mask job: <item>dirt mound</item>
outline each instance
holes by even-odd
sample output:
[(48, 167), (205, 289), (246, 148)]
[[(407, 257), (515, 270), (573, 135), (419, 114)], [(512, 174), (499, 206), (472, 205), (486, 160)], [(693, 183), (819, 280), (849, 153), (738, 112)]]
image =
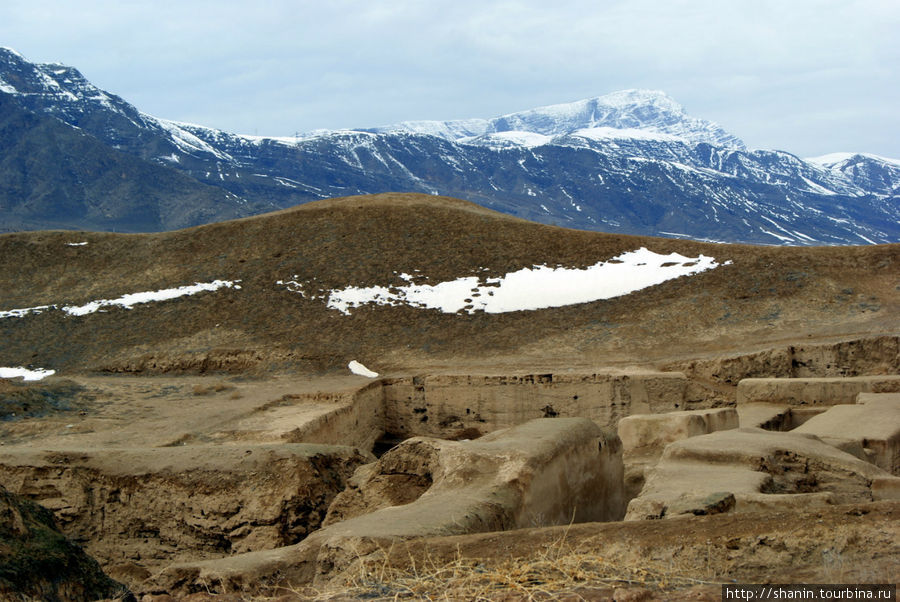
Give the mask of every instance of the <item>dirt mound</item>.
[[(681, 514), (707, 514), (719, 511), (757, 512), (761, 509), (803, 507), (869, 501), (873, 499), (873, 482), (880, 480), (894, 481), (894, 477), (874, 465), (829, 445), (812, 436), (790, 432), (773, 432), (752, 428), (739, 428), (683, 439), (667, 445), (659, 462), (649, 473), (641, 493), (629, 503), (626, 520), (640, 520), (676, 517)], [(717, 508), (730, 494), (732, 500), (724, 506)]]
[[(175, 232), (142, 235), (54, 232), (15, 233), (0, 236), (0, 312), (40, 308), (0, 319), (0, 366), (32, 365), (60, 370), (104, 369), (139, 373), (234, 370), (296, 370), (311, 373), (340, 368), (356, 358), (378, 372), (444, 362), (476, 362), (487, 354), (496, 360), (569, 363), (646, 363), (777, 344), (786, 333), (815, 340), (890, 334), (885, 326), (897, 323), (896, 277), (900, 271), (900, 245), (841, 248), (784, 248), (722, 245), (576, 231), (525, 222), (454, 199), (412, 194), (386, 194), (321, 201), (278, 213)], [(403, 287), (405, 273), (433, 284), (463, 277), (493, 278), (534, 265), (584, 268), (645, 246), (654, 253), (714, 256), (720, 266), (688, 277), (677, 278), (622, 297), (549, 309), (503, 313), (448, 313), (405, 306), (364, 306), (347, 315), (326, 306), (323, 293), (349, 286)], [(216, 281), (233, 283), (217, 290), (132, 306), (108, 305), (93, 313), (72, 316), (61, 309), (148, 291), (157, 291)]]

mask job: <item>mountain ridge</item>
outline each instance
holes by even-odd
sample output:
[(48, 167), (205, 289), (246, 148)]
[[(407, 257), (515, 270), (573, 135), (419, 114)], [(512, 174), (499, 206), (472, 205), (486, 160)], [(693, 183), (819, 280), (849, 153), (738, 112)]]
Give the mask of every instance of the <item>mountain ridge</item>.
[(488, 119), (468, 119), (444, 121), (414, 121), (373, 128), (360, 128), (360, 131), (379, 133), (403, 132), (436, 135), (452, 141), (471, 142), (475, 139), (492, 134), (521, 131), (551, 137), (572, 134), (577, 131), (604, 128), (620, 130), (641, 130), (671, 135), (694, 142), (707, 142), (721, 146), (745, 149), (743, 142), (714, 123), (688, 116), (683, 107), (662, 91), (633, 89), (614, 92), (606, 95), (511, 113)]
[[(510, 114), (489, 120), (463, 120), (354, 130), (322, 131), (303, 136), (275, 138), (238, 135), (193, 124), (179, 123), (146, 115), (120, 98), (96, 88), (74, 69), (57, 64), (33, 65), (16, 52), (0, 51), (0, 93), (26, 111), (51, 116), (92, 136), (113, 150), (176, 172), (205, 187), (225, 192), (202, 216), (162, 219), (132, 226), (132, 231), (178, 228), (292, 206), (318, 199), (394, 191), (433, 194), (462, 198), (530, 220), (580, 229), (755, 244), (834, 245), (882, 243), (900, 241), (900, 208), (897, 201), (900, 166), (863, 154), (853, 165), (813, 163), (781, 151), (746, 150), (740, 140), (708, 122), (689, 117), (675, 101), (660, 92), (630, 91)], [(104, 229), (104, 224), (70, 215), (67, 228)], [(173, 209), (160, 206), (153, 210), (167, 216)], [(59, 225), (49, 210), (46, 224)], [(422, 132), (437, 127), (440, 134)], [(41, 227), (40, 219), (28, 226)]]

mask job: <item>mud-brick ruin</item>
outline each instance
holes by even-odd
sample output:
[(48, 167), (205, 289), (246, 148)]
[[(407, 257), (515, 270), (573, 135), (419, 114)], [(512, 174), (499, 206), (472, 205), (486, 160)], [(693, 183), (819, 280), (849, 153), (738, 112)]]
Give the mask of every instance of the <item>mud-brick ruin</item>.
[(100, 416), (74, 425), (52, 425), (29, 434), (29, 444), (0, 446), (0, 480), (9, 491), (35, 500), (52, 510), (61, 529), (96, 558), (107, 573), (138, 594), (184, 595), (200, 591), (259, 592), (282, 586), (337, 586), (348, 572), (385, 554), (385, 542), (590, 522), (666, 520), (687, 516), (803, 509), (900, 498), (900, 340), (894, 335), (803, 347), (774, 348), (746, 355), (705, 359), (647, 369), (571, 370), (548, 372), (388, 375), (374, 379), (351, 375), (318, 388), (285, 380), (272, 389), (248, 379), (205, 390), (172, 388), (156, 405), (185, 406), (185, 400), (229, 395), (235, 410), (213, 422), (184, 420), (180, 426), (156, 427), (152, 416), (145, 420), (140, 446), (133, 446), (135, 425)]

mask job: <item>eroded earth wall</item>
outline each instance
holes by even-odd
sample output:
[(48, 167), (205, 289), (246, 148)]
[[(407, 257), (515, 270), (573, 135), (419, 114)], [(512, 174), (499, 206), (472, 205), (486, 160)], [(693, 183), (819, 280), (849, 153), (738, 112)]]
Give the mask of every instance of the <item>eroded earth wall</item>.
[(558, 374), (554, 373), (511, 375), (441, 375), (391, 379), (384, 380), (385, 431), (401, 438), (419, 435), (459, 439), (473, 439), (490, 432), (524, 423), (535, 418), (574, 417), (588, 418), (601, 425), (614, 427), (620, 418), (637, 413), (656, 413), (680, 409), (688, 382), (683, 374), (647, 371), (625, 373)]
[(105, 566), (134, 565), (146, 570), (147, 565), (182, 559), (200, 559), (253, 550), (268, 549), (296, 543), (319, 526), (334, 496), (343, 489), (347, 480), (357, 466), (371, 459), (354, 449), (336, 446), (283, 444), (275, 445), (234, 445), (67, 452), (48, 452), (20, 450), (0, 452), (0, 479), (10, 491), (34, 500), (54, 512), (62, 531), (81, 544)]
[(875, 337), (850, 340), (827, 344), (793, 345), (733, 356), (699, 359), (670, 364), (665, 368), (683, 372), (689, 377), (729, 385), (736, 385), (744, 378), (799, 378), (822, 377), (852, 377), (864, 375), (891, 374), (900, 374), (900, 335), (885, 335)]
[(335, 443), (356, 447), (363, 450), (371, 450), (376, 440), (384, 433), (385, 409), (384, 388), (380, 382), (373, 382), (353, 393), (352, 398), (346, 401), (335, 402), (336, 410), (321, 415), (293, 431), (282, 435), (283, 441), (294, 442), (331, 444)]

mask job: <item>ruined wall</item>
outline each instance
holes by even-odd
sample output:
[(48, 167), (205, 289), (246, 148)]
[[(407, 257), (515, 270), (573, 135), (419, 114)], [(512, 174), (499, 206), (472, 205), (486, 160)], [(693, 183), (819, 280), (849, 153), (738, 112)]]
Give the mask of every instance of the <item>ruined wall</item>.
[(696, 360), (669, 364), (663, 368), (684, 372), (689, 377), (726, 385), (734, 385), (746, 378), (798, 378), (821, 377), (846, 377), (900, 373), (900, 337), (892, 334), (878, 337), (845, 341), (827, 344), (799, 345), (788, 346), (735, 356)]
[(384, 380), (385, 431), (401, 437), (420, 435), (457, 439), (472, 439), (489, 432), (545, 417), (586, 417), (601, 425), (614, 426), (619, 418), (636, 413), (654, 413), (677, 410), (683, 403), (687, 381), (682, 374), (657, 372), (611, 373), (587, 374), (534, 374), (495, 376), (473, 375), (446, 375), (391, 379)]
[(382, 383), (376, 381), (354, 392), (351, 401), (341, 401), (333, 411), (320, 415), (297, 429), (283, 435), (282, 439), (288, 442), (294, 442), (348, 445), (364, 450), (371, 450), (376, 440), (384, 434), (385, 416), (385, 397)]
[(534, 471), (523, 493), (522, 503), (515, 516), (516, 528), (539, 527), (569, 523), (622, 520), (627, 503), (623, 487), (624, 477), (623, 451), (621, 441), (612, 430), (597, 430), (596, 439), (585, 444), (570, 443), (565, 451), (554, 457)]
[(758, 402), (784, 404), (792, 406), (832, 406), (838, 404), (854, 404), (859, 393), (879, 393), (900, 392), (900, 376), (892, 375), (868, 376), (840, 378), (750, 378), (742, 380), (737, 387), (737, 401), (739, 405)]

